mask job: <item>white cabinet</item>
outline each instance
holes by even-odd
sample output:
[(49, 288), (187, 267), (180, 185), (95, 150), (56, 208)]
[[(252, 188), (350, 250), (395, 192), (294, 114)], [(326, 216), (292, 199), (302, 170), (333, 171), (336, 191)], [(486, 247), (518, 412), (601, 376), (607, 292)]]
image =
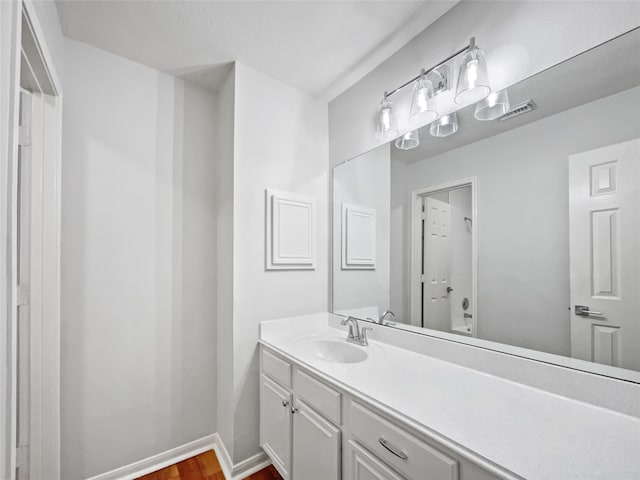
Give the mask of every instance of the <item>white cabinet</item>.
[(345, 480), (406, 480), (400, 476), (385, 465), (379, 460), (351, 439), (348, 443), (348, 450), (350, 457), (350, 467), (345, 476)]
[(290, 474), (291, 466), (291, 435), (292, 431), (291, 424), (292, 420), (291, 409), (291, 393), (264, 375), (261, 375), (260, 396), (260, 445), (270, 457), (275, 467), (285, 479), (291, 478)]
[(318, 414), (302, 401), (295, 399), (294, 403), (293, 428), (293, 471), (295, 478), (303, 480), (336, 480), (340, 479), (341, 447), (341, 431)]
[(340, 418), (340, 394), (301, 371), (294, 372), (301, 391), (310, 397), (310, 401), (302, 400), (297, 393), (291, 392), (291, 366), (287, 362), (271, 352), (263, 350), (261, 355), (260, 416), (260, 445), (271, 459), (275, 467), (285, 480), (341, 480), (341, 430), (325, 418)]
[(372, 408), (370, 404), (341, 390), (329, 381), (322, 379), (272, 350), (261, 347), (260, 403), (260, 444), (284, 479), (289, 480), (491, 480), (498, 478), (483, 469), (383, 413)]

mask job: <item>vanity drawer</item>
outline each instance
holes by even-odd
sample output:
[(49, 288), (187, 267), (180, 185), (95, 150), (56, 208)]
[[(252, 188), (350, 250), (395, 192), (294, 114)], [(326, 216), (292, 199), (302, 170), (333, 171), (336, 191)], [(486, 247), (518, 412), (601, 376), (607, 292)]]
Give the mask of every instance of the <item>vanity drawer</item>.
[(341, 418), (341, 394), (317, 380), (302, 370), (296, 369), (294, 372), (293, 388), (295, 395), (302, 399), (320, 413), (335, 424), (340, 426)]
[(278, 382), (282, 385), (288, 388), (291, 388), (291, 366), (289, 363), (267, 350), (263, 346), (261, 355), (262, 357), (262, 372)]
[(351, 401), (349, 418), (351, 434), (361, 443), (379, 458), (406, 477), (416, 479), (429, 478), (429, 480), (458, 480), (458, 462), (454, 459), (450, 458), (361, 405)]

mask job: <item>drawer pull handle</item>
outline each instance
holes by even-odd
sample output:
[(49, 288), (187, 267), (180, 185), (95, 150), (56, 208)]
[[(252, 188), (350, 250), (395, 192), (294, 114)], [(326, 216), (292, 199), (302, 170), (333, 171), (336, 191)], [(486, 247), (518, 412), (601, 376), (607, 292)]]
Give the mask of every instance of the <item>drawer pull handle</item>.
[(403, 452), (402, 451), (395, 448), (388, 443), (387, 440), (382, 437), (381, 436), (378, 440), (381, 445), (390, 452), (396, 456), (404, 460), (408, 460), (408, 456)]

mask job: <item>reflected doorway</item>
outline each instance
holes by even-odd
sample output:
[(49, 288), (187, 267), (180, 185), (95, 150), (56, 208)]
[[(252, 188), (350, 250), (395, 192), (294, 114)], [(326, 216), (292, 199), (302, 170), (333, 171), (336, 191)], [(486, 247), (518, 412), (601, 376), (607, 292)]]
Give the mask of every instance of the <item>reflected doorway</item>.
[(414, 204), (412, 250), (412, 323), (417, 326), (467, 336), (477, 336), (475, 273), (475, 206), (473, 181), (465, 180), (444, 186), (428, 187), (412, 192)]

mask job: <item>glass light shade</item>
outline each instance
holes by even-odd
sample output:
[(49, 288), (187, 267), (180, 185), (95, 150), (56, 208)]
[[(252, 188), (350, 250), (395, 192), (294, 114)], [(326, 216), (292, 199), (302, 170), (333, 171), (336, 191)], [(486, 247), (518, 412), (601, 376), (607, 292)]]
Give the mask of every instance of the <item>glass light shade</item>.
[(507, 89), (505, 89), (498, 92), (493, 92), (487, 97), (476, 104), (475, 113), (474, 115), (477, 120), (485, 121), (497, 119), (506, 113), (510, 109), (510, 104)]
[(440, 118), (436, 121), (431, 124), (430, 129), (430, 135), (437, 137), (446, 137), (455, 133), (458, 129), (458, 124), (457, 115), (455, 112), (448, 115), (444, 116)]
[(434, 91), (432, 82), (426, 76), (423, 71), (421, 76), (415, 83), (411, 101), (409, 121), (414, 125), (430, 123), (439, 116), (435, 107)]
[(384, 97), (377, 107), (376, 128), (375, 139), (383, 141), (387, 141), (396, 137), (399, 132), (395, 126), (395, 122), (392, 115), (393, 103)]
[(405, 150), (409, 150), (418, 147), (420, 143), (419, 138), (419, 133), (417, 129), (416, 130), (410, 131), (401, 137), (395, 140), (395, 145), (398, 149)]
[(455, 103), (462, 105), (468, 105), (479, 101), (487, 97), (492, 92), (489, 84), (484, 53), (478, 48), (474, 46), (462, 56), (459, 73), (455, 97)]

